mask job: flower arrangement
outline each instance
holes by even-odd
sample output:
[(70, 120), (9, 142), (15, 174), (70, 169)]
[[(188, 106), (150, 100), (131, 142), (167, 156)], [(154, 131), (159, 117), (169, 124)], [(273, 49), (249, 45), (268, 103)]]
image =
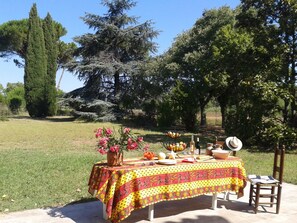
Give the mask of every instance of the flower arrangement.
[(138, 136), (132, 133), (131, 129), (122, 127), (118, 129), (118, 134), (117, 132), (109, 128), (99, 128), (95, 130), (95, 134), (96, 138), (98, 138), (97, 150), (101, 155), (107, 154), (108, 151), (117, 153), (119, 152), (123, 152), (123, 150), (129, 151), (138, 150), (148, 150), (149, 146), (148, 145), (144, 145), (143, 137)]

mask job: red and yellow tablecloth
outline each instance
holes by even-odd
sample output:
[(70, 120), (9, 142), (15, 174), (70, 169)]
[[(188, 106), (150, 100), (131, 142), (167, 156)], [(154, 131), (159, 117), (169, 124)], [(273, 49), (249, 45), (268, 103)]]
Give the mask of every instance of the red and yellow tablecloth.
[(108, 167), (104, 164), (94, 164), (89, 181), (89, 192), (95, 196), (106, 205), (106, 211), (109, 221), (116, 223), (128, 217), (133, 210), (143, 208), (147, 206), (161, 201), (181, 199), (189, 198), (209, 193), (216, 193), (226, 191), (233, 191), (237, 192), (239, 196), (242, 196), (245, 185), (246, 172), (243, 166), (243, 162), (237, 158), (233, 157), (227, 160), (218, 160), (204, 161), (193, 163), (185, 163), (179, 162), (175, 165), (161, 165), (157, 164), (153, 165), (126, 165), (119, 167)]

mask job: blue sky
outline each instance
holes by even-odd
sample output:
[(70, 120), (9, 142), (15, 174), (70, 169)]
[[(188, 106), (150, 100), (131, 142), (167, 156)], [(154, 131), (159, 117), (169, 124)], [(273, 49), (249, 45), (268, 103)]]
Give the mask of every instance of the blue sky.
[[(160, 31), (159, 36), (154, 41), (159, 45), (158, 54), (161, 54), (169, 48), (173, 42), (175, 37), (182, 32), (191, 28), (197, 19), (201, 18), (203, 11), (227, 5), (234, 8), (240, 4), (240, 0), (140, 0), (136, 0), (137, 5), (126, 13), (139, 17), (138, 21), (142, 22), (150, 20), (154, 23), (154, 28)], [(73, 37), (82, 35), (86, 33), (91, 32), (81, 19), (86, 13), (90, 13), (98, 15), (103, 15), (107, 9), (103, 7), (100, 0), (6, 0), (1, 2), (0, 13), (0, 24), (4, 23), (11, 20), (16, 20), (28, 18), (30, 9), (34, 3), (36, 3), (39, 16), (43, 19), (49, 11), (54, 20), (62, 24), (67, 29), (67, 34), (61, 39), (66, 42), (71, 42)], [(7, 62), (3, 59), (0, 59), (0, 83), (5, 87), (8, 82), (12, 83), (23, 82), (24, 70), (16, 67), (11, 60)], [(60, 87), (63, 91), (68, 92), (84, 85), (80, 82), (73, 74), (66, 72), (62, 80)], [(61, 74), (60, 69), (57, 73), (57, 82)]]

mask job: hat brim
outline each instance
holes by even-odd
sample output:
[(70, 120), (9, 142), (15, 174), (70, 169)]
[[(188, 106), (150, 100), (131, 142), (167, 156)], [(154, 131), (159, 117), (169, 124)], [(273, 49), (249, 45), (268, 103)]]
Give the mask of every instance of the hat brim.
[(233, 137), (228, 137), (225, 141), (228, 148), (233, 151), (238, 151), (242, 148), (242, 144), (243, 145), (241, 140), (237, 138), (238, 140), (238, 147), (235, 148), (230, 145), (230, 140), (234, 137), (232, 136)]

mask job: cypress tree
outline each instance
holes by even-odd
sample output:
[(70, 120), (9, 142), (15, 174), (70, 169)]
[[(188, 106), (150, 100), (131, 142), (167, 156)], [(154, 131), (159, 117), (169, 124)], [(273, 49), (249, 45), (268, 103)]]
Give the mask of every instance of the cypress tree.
[(24, 81), (25, 93), (26, 107), (30, 116), (33, 117), (42, 117), (46, 116), (47, 112), (47, 108), (45, 105), (44, 94), (45, 96), (45, 78), (47, 73), (46, 56), (45, 49), (44, 36), (42, 27), (42, 23), (38, 15), (37, 10), (36, 3), (34, 3), (30, 11), (29, 18), (28, 41), (27, 49), (27, 53), (25, 59), (25, 70)]
[(56, 32), (54, 27), (54, 23), (50, 14), (48, 13), (43, 22), (43, 30), (44, 34), (45, 46), (47, 58), (47, 74), (45, 80), (45, 102), (48, 110), (47, 112), (47, 116), (52, 116), (56, 114), (56, 81), (57, 59), (58, 55), (57, 42)]

